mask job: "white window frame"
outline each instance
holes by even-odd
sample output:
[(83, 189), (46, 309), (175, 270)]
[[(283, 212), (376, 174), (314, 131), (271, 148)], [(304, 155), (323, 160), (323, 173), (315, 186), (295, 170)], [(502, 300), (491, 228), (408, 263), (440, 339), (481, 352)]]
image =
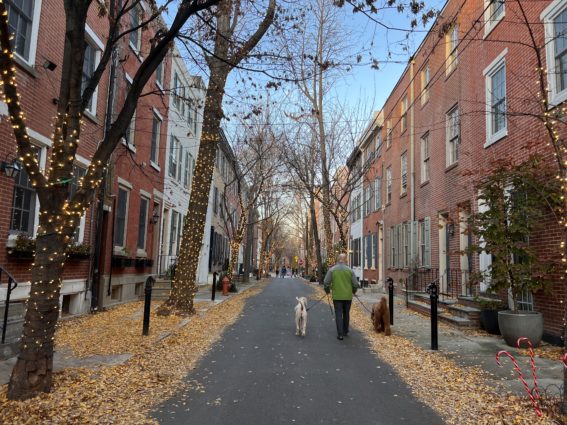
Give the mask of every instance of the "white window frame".
[[(158, 88), (162, 91), (164, 90), (163, 87), (163, 82), (165, 70), (164, 60), (162, 60), (158, 65), (156, 68), (155, 77), (155, 81)], [(161, 66), (161, 78), (158, 78), (158, 71)]]
[(458, 31), (459, 26), (456, 22), (451, 28), (449, 32), (445, 35), (446, 49), (446, 76), (453, 72), (456, 67), (458, 63), (458, 46), (459, 42)]
[[(459, 155), (459, 148), (455, 145), (460, 145), (460, 116), (459, 105), (457, 104), (446, 113), (446, 168), (458, 163)], [(450, 137), (452, 115), (456, 110), (458, 121), (459, 119), (458, 128), (458, 133), (456, 137)], [(451, 142), (456, 139), (456, 143)]]
[[(128, 34), (128, 44), (132, 50), (133, 50), (140, 61), (142, 60), (141, 54), (142, 40), (143, 31), (142, 33), (142, 27), (140, 27), (135, 31), (138, 37), (136, 46), (132, 43), (130, 37), (131, 33)], [(143, 22), (144, 7), (141, 3), (137, 3), (130, 11), (130, 16), (137, 11), (139, 15), (138, 17), (139, 21), (138, 25)]]
[[(86, 211), (81, 217), (79, 227), (80, 225), (79, 231), (79, 235), (77, 243), (81, 245), (84, 241), (84, 237), (86, 217)], [(81, 168), (85, 170), (85, 172), (87, 172), (90, 165), (90, 161), (87, 159), (79, 155), (76, 155), (76, 165)]]
[(402, 100), (400, 106), (400, 114), (401, 112), (400, 121), (400, 129), (401, 133), (404, 133), (408, 127), (407, 122), (407, 115), (409, 107), (408, 99), (408, 95), (406, 94), (404, 98)]
[(17, 60), (30, 67), (34, 67), (36, 58), (37, 50), (37, 45), (39, 29), (39, 25), (41, 13), (42, 0), (34, 0), (34, 6), (32, 21), (32, 25), (30, 33), (30, 40), (29, 38), (30, 45), (29, 50), (29, 54), (27, 59), (22, 56), (14, 51), (14, 56)]
[(400, 196), (404, 196), (407, 192), (408, 182), (408, 177), (407, 156), (407, 151), (403, 153), (402, 154), (400, 158)]
[(386, 205), (388, 205), (391, 203), (393, 195), (392, 192), (392, 169), (390, 165), (386, 170), (386, 182), (387, 190)]
[(429, 100), (430, 96), (429, 90), (430, 78), (430, 68), (428, 63), (423, 70), (422, 70), (420, 75), (421, 83), (421, 94), (420, 98), (421, 106), (425, 105)]
[[(163, 118), (157, 109), (153, 108), (152, 107), (153, 117), (151, 118), (155, 118), (159, 122), (158, 126), (156, 142), (155, 151), (156, 149), (156, 161), (151, 160), (152, 153), (151, 148), (151, 139), (150, 142), (150, 166), (151, 166), (158, 171), (160, 171), (159, 160), (160, 139), (161, 137), (161, 129), (163, 122)], [(153, 119), (152, 122), (152, 133), (151, 137), (153, 138)]]
[(377, 176), (374, 181), (374, 209), (375, 211), (380, 209), (382, 205), (381, 204), (381, 177)]
[(421, 183), (422, 185), (430, 180), (430, 134), (428, 130), (420, 139), (421, 165), (420, 169)]
[(550, 106), (556, 106), (567, 100), (567, 87), (558, 92), (557, 82), (555, 77), (556, 73), (555, 56), (554, 25), (554, 19), (567, 8), (567, 0), (555, 0), (541, 13), (540, 17), (544, 25), (546, 52), (547, 70), (547, 74), (549, 90), (549, 98)]
[[(96, 70), (100, 62), (101, 55), (104, 48), (104, 44), (101, 40), (87, 23), (85, 26), (85, 40), (95, 51), (95, 56), (94, 69)], [(85, 113), (90, 114), (95, 118), (97, 114), (97, 106), (98, 84), (93, 93), (92, 98), (92, 103), (90, 109), (85, 109)]]
[[(130, 138), (123, 137), (123, 143), (128, 149), (134, 153), (136, 153), (135, 137), (136, 109), (133, 114), (129, 125), (130, 131)], [(129, 74), (125, 73), (125, 77), (131, 88), (133, 81)], [(128, 92), (124, 95), (127, 96)]]
[(502, 0), (502, 13), (495, 18), (493, 17), (494, 11), (494, 6), (501, 0), (484, 0), (484, 19), (485, 23), (484, 28), (484, 38), (486, 38), (498, 24), (498, 23), (502, 21), (505, 15), (505, 2), (506, 1)]
[(500, 140), (508, 134), (507, 118), (507, 114), (504, 115), (504, 128), (495, 133), (493, 129), (492, 98), (492, 79), (496, 73), (502, 69), (504, 69), (505, 89), (505, 96), (504, 100), (505, 106), (505, 112), (507, 108), (507, 92), (506, 87), (507, 83), (506, 66), (505, 57), (508, 51), (507, 47), (501, 52), (483, 72), (485, 79), (486, 118), (486, 141), (484, 145), (485, 148)]
[[(123, 254), (127, 244), (128, 224), (128, 215), (130, 197), (132, 188), (131, 184), (118, 177), (119, 182), (118, 190), (122, 190), (126, 192), (126, 207), (124, 224), (123, 241), (123, 245), (116, 245), (114, 238), (112, 242), (114, 249), (114, 253)], [(118, 193), (117, 191), (116, 200), (116, 214), (118, 211)], [(116, 226), (116, 216), (115, 214), (113, 226)]]
[(149, 215), (151, 200), (151, 195), (143, 190), (140, 190), (140, 201), (138, 215), (138, 221), (139, 219), (139, 215), (141, 211), (142, 200), (146, 200), (146, 208), (144, 226), (144, 245), (141, 249), (139, 246), (139, 237), (140, 223), (138, 222), (138, 233), (136, 243), (136, 256), (140, 256), (147, 257), (148, 235), (148, 231)]
[(386, 125), (386, 140), (387, 148), (389, 148), (392, 144), (392, 139), (393, 135), (392, 130), (392, 126), (391, 119), (388, 119)]

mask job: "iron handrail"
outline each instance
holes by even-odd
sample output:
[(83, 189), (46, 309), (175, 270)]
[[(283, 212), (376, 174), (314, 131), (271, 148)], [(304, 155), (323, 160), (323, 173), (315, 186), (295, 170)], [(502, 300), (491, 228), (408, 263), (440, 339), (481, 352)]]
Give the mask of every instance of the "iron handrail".
[(18, 282), (7, 270), (0, 266), (0, 286), (2, 283), (2, 273), (5, 273), (8, 278), (7, 292), (4, 310), (3, 324), (2, 326), (1, 343), (4, 344), (5, 342), (6, 332), (8, 316), (11, 292), (18, 286)]

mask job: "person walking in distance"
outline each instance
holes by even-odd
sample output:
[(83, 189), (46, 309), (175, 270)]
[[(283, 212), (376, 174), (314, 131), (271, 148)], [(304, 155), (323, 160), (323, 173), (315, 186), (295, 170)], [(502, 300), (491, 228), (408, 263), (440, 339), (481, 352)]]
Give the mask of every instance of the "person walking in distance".
[(349, 317), (353, 294), (355, 294), (358, 288), (358, 284), (356, 276), (352, 269), (346, 264), (347, 254), (341, 253), (338, 257), (337, 264), (329, 269), (324, 279), (324, 289), (327, 294), (332, 293), (333, 302), (335, 313), (335, 319), (337, 330), (337, 339), (342, 340), (344, 336), (348, 335), (349, 329)]

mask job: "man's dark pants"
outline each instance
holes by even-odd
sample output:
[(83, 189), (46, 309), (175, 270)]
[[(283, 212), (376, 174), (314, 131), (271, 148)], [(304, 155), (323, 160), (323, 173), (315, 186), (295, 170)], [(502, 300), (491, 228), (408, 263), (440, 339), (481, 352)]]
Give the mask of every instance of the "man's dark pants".
[(333, 300), (334, 307), (335, 313), (335, 318), (337, 329), (338, 336), (342, 336), (346, 335), (349, 331), (349, 316), (352, 300)]

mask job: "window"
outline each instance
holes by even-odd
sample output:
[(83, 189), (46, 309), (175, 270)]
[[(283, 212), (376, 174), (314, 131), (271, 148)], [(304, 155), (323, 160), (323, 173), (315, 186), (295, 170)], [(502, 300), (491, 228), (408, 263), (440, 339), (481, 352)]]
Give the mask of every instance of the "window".
[(375, 138), (376, 148), (375, 157), (378, 158), (381, 156), (382, 142), (382, 137), (381, 132), (379, 129), (376, 133), (376, 140)]
[(534, 310), (534, 306), (533, 297), (532, 293), (526, 290), (521, 293), (518, 297), (516, 301), (517, 309), (521, 311), (532, 311)]
[[(10, 226), (10, 230), (16, 233), (24, 233), (30, 236), (34, 234), (35, 217), (36, 207), (36, 191), (32, 184), (30, 179), (23, 165), (22, 169), (15, 180), (12, 204), (12, 210)], [(40, 148), (34, 148), (34, 152), (37, 158), (40, 154)]]
[(429, 141), (429, 131), (421, 139), (421, 183), (424, 183), (430, 180), (430, 164)]
[(377, 177), (374, 182), (374, 198), (375, 202), (374, 209), (377, 210), (381, 208), (381, 178)]
[(421, 105), (423, 105), (428, 102), (429, 98), (429, 93), (430, 73), (430, 69), (428, 64), (421, 72), (421, 86), (422, 90), (421, 95)]
[(162, 122), (159, 116), (154, 112), (153, 116), (152, 131), (151, 145), (150, 154), (150, 161), (157, 165), (159, 160), (159, 144), (161, 129), (161, 124)]
[(365, 251), (366, 249), (365, 256), (365, 266), (366, 270), (371, 268), (373, 263), (372, 260), (372, 236), (371, 234), (364, 236)]
[(193, 125), (194, 117), (193, 113), (194, 115), (192, 103), (189, 99), (187, 110), (188, 108), (187, 120), (188, 128), (192, 131), (194, 132), (194, 123)]
[[(130, 123), (125, 132), (124, 137), (124, 141), (129, 149), (134, 149), (135, 151), (135, 141), (134, 139), (135, 131), (136, 111), (134, 111)], [(126, 85), (128, 93), (130, 91), (131, 87), (131, 81), (127, 81)]]
[(457, 64), (457, 57), (458, 35), (458, 26), (454, 25), (445, 36), (446, 46), (446, 74), (451, 73), (455, 68)]
[(218, 188), (216, 187), (214, 187), (214, 191), (213, 206), (213, 210), (215, 215), (218, 214)]
[[(69, 187), (69, 199), (71, 199), (79, 188), (81, 181), (86, 174), (86, 169), (75, 165), (73, 167), (73, 175), (72, 180)], [(73, 242), (78, 243), (82, 242), (82, 233), (84, 230), (84, 214), (79, 220), (76, 227), (73, 237)]]
[(142, 19), (142, 10), (140, 4), (136, 4), (130, 11), (130, 30), (138, 28), (129, 33), (129, 42), (130, 46), (134, 49), (136, 53), (139, 53), (141, 49), (141, 38), (142, 32), (140, 27)]
[(185, 153), (185, 158), (184, 179), (184, 186), (185, 188), (189, 188), (191, 183), (191, 176), (192, 160), (192, 156), (187, 150)]
[(387, 144), (387, 148), (389, 148), (391, 146), (392, 142), (392, 129), (391, 120), (387, 120), (386, 131)]
[(408, 99), (407, 94), (403, 99), (400, 106), (401, 113), (400, 126), (400, 130), (402, 134), (407, 128), (407, 121), (408, 103)]
[(172, 210), (171, 217), (170, 229), (169, 242), (169, 256), (175, 255), (177, 245), (176, 241), (178, 234), (178, 222), (180, 214), (174, 210)]
[(171, 136), (170, 142), (169, 159), (169, 168), (168, 172), (169, 176), (175, 179), (178, 175), (178, 157), (180, 145), (179, 141), (175, 136)]
[(173, 87), (173, 103), (176, 108), (179, 109), (180, 105), (180, 95), (179, 78), (177, 72), (175, 72), (173, 82), (174, 82)]
[(145, 251), (146, 245), (146, 239), (148, 216), (148, 211), (149, 201), (147, 198), (141, 197), (140, 200), (140, 206), (138, 228), (138, 235), (137, 246), (138, 250)]
[(459, 127), (460, 127), (458, 106), (456, 106), (446, 114), (446, 121), (447, 125), (446, 130), (446, 138), (447, 142), (446, 147), (446, 167), (450, 166), (458, 161), (459, 155), (459, 138), (460, 134)]
[(371, 190), (370, 186), (366, 186), (363, 190), (364, 197), (363, 202), (363, 218), (371, 212), (371, 206), (370, 202), (371, 194)]
[(12, 41), (14, 52), (22, 58), (28, 64), (33, 65), (35, 61), (35, 54), (37, 33), (39, 20), (39, 9), (41, 5), (41, 1), (35, 0), (7, 0), (4, 2), (8, 13), (8, 24), (10, 32), (15, 35)]
[(485, 77), (486, 89), (487, 117), (486, 123), (487, 131), (487, 138), (485, 147), (506, 136), (507, 132), (506, 105), (506, 71), (505, 62), (503, 57), (507, 51), (506, 49), (484, 72)]
[(128, 208), (128, 203), (129, 191), (123, 187), (119, 187), (116, 205), (115, 227), (114, 232), (114, 245), (121, 248), (125, 247), (126, 235), (127, 212)]
[(503, 19), (505, 12), (505, 0), (485, 0), (485, 29), (484, 33), (485, 37), (490, 33), (499, 22)]
[(361, 256), (360, 258), (361, 252), (361, 238), (357, 238), (352, 241), (353, 245), (353, 262), (352, 266), (355, 267), (360, 267), (361, 265)]
[[(82, 76), (82, 80), (81, 91), (83, 91), (94, 73), (96, 66), (97, 56), (97, 52), (93, 46), (86, 42), (85, 51), (85, 56), (83, 65)], [(87, 110), (95, 115), (96, 112), (93, 107), (93, 97), (91, 97), (87, 105)]]
[(401, 195), (402, 195), (406, 194), (407, 190), (407, 152), (406, 152), (402, 154), (401, 159), (401, 184), (400, 189)]
[(156, 82), (158, 85), (158, 87), (162, 88), (163, 86), (163, 62), (164, 61), (160, 62), (156, 69), (156, 75), (155, 73)]
[(546, 43), (546, 48), (547, 71), (550, 93), (550, 100), (553, 107), (567, 99), (567, 2), (564, 0), (555, 0), (545, 9), (541, 15), (544, 24)]
[(392, 199), (392, 174), (391, 167), (388, 167), (386, 171), (387, 189), (387, 204), (390, 204)]
[(372, 236), (372, 266), (376, 269), (378, 269), (378, 236), (375, 232)]
[(418, 235), (419, 241), (419, 258), (421, 267), (431, 267), (431, 255), (430, 226), (430, 218), (426, 217), (424, 220), (419, 222), (419, 231)]

